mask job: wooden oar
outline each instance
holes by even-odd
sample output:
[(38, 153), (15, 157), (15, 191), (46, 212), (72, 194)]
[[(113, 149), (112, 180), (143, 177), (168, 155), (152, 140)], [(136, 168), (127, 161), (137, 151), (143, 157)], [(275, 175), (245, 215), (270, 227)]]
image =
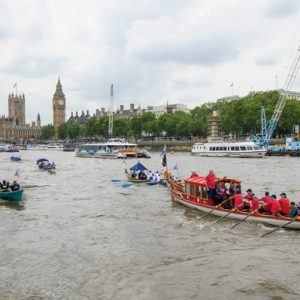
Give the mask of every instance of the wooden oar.
[(260, 236), (263, 237), (264, 237), (271, 234), (272, 233), (278, 230), (279, 229), (283, 228), (292, 223), (298, 220), (296, 217), (295, 219), (293, 219), (282, 225), (277, 227), (274, 229)]
[(203, 218), (212, 213), (212, 212), (220, 207), (221, 207), (222, 204), (226, 203), (229, 199), (229, 198), (225, 200), (221, 203), (215, 206), (215, 207), (205, 214), (198, 219), (199, 220), (203, 219)]
[(245, 217), (239, 221), (234, 224), (231, 228), (232, 229), (244, 221), (249, 217), (258, 211), (260, 208), (257, 209), (253, 211), (249, 213), (251, 214), (249, 214)]
[(215, 224), (224, 219), (229, 215), (234, 212), (240, 207), (245, 204), (243, 203), (241, 204), (237, 207), (230, 210), (232, 211), (230, 211), (225, 215), (221, 217), (221, 218), (214, 222)]

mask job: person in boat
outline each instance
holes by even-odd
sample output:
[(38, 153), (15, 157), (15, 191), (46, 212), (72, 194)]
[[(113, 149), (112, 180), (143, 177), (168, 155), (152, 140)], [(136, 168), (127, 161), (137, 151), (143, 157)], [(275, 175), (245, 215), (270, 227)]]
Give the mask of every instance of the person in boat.
[(270, 210), (271, 214), (275, 216), (279, 216), (281, 211), (281, 207), (279, 201), (277, 199), (276, 195), (273, 194), (270, 198)]
[(150, 169), (149, 172), (147, 176), (147, 178), (149, 181), (153, 181), (154, 177), (154, 175)]
[(295, 202), (292, 201), (290, 204), (291, 208), (289, 213), (288, 216), (289, 217), (290, 217), (294, 218), (298, 216), (299, 212), (298, 208), (295, 203)]
[(141, 180), (146, 180), (147, 179), (147, 175), (142, 171), (140, 173), (139, 171), (138, 178)]
[(249, 202), (249, 208), (251, 212), (254, 211), (258, 210), (260, 207), (259, 200), (253, 192), (251, 195), (251, 200)]
[(137, 175), (134, 170), (131, 174), (131, 178), (136, 178)]
[(161, 176), (159, 172), (157, 170), (154, 176), (154, 180), (158, 182), (161, 180)]
[(221, 203), (225, 200), (226, 200), (226, 187), (224, 183), (225, 182), (219, 182), (217, 185), (217, 186), (215, 190), (215, 195), (214, 199), (216, 204), (220, 204)]
[(2, 182), (2, 191), (4, 192), (9, 191), (9, 182), (4, 179)]
[(244, 202), (243, 195), (241, 193), (237, 193), (235, 194), (230, 198), (233, 200), (233, 204), (232, 207), (237, 209), (241, 211), (244, 209)]
[(214, 199), (216, 189), (217, 185), (217, 180), (215, 174), (213, 170), (210, 170), (208, 175), (205, 177), (207, 184), (208, 194), (208, 198), (210, 199)]
[(281, 214), (284, 215), (288, 215), (291, 209), (290, 206), (290, 200), (287, 198), (286, 193), (284, 193), (284, 192), (280, 194), (280, 198), (281, 197), (278, 201), (281, 207)]
[(247, 189), (246, 194), (244, 197), (245, 199), (250, 200), (251, 200), (252, 196), (252, 189)]
[(20, 185), (16, 182), (18, 181), (14, 180), (12, 185), (10, 187), (11, 191), (16, 191), (20, 190)]

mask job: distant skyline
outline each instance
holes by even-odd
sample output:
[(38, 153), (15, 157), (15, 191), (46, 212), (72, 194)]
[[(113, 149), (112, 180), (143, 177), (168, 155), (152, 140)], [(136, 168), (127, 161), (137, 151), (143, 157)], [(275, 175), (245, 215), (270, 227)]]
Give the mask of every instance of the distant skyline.
[[(300, 2), (292, 0), (223, 0), (185, 0), (121, 0), (102, 1), (96, 0), (79, 1), (63, 0), (12, 0), (8, 1), (0, 0), (0, 115), (7, 114), (7, 95), (14, 90), (13, 85), (18, 82), (18, 93), (24, 93), (26, 98), (26, 122), (34, 121), (39, 111), (43, 124), (52, 122), (52, 99), (59, 75), (67, 101), (67, 113), (89, 109), (92, 114), (98, 108), (109, 106), (109, 86), (113, 82), (115, 89), (115, 108), (122, 104), (128, 107), (131, 102), (142, 107), (176, 102), (186, 104), (191, 107), (232, 94), (244, 95), (253, 90), (267, 90), (276, 89), (276, 80), (279, 88), (283, 86), (289, 67), (300, 44), (299, 32)], [(292, 90), (300, 90), (299, 75)]]

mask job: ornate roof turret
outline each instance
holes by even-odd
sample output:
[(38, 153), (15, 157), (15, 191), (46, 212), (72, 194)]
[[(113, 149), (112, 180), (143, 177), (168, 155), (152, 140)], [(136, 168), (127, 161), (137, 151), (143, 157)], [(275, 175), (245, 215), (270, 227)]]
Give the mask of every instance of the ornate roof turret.
[(62, 97), (64, 98), (65, 96), (62, 90), (62, 86), (60, 80), (60, 78), (58, 78), (58, 81), (56, 86), (56, 90), (54, 94), (54, 97)]
[(40, 114), (38, 113), (37, 117), (37, 121), (38, 121), (42, 120), (40, 118)]

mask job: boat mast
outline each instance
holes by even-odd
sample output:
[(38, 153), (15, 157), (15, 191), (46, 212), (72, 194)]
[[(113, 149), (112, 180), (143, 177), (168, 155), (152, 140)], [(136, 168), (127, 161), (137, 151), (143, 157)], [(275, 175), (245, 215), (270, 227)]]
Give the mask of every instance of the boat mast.
[(111, 84), (110, 95), (110, 99), (109, 116), (109, 122), (108, 135), (108, 139), (112, 139), (113, 135), (113, 93), (114, 95), (113, 90), (113, 84)]

